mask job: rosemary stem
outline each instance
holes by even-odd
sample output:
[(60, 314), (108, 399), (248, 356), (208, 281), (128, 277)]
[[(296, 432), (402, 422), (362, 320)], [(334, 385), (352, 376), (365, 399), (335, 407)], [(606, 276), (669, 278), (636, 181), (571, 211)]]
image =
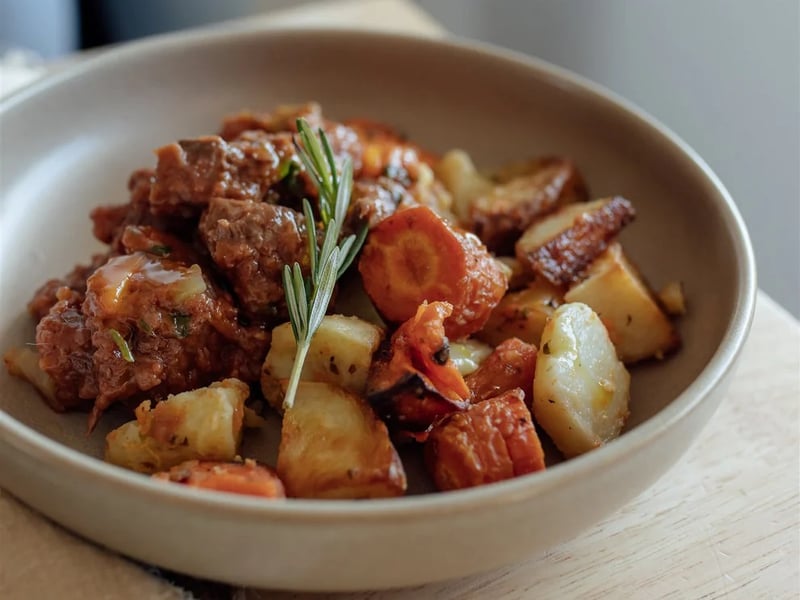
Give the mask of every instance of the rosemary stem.
[(285, 411), (291, 409), (294, 403), (295, 398), (299, 382), (305, 359), (310, 347), (310, 339), (298, 343), (295, 359), (290, 375), (286, 392), (284, 397), (283, 408)]

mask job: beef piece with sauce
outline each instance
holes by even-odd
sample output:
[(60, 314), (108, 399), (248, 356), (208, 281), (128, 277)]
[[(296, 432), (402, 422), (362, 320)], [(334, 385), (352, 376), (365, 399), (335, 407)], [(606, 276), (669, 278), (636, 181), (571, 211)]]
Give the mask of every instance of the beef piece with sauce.
[(230, 282), (243, 309), (248, 315), (260, 319), (287, 318), (282, 279), (283, 265), (298, 262), (307, 270), (308, 260), (305, 219), (301, 214), (287, 207), (270, 204), (214, 198), (199, 223), (200, 235), (210, 251), (213, 260)]
[(295, 105), (283, 105), (278, 107), (273, 111), (266, 113), (243, 111), (224, 117), (219, 136), (230, 142), (247, 131), (262, 131), (271, 133), (286, 132), (297, 132), (297, 119), (301, 118), (305, 119), (311, 128), (315, 130), (325, 125), (320, 105), (314, 102)]
[(158, 162), (149, 200), (152, 214), (189, 217), (199, 215), (213, 197), (262, 201), (270, 188), (285, 176), (284, 162), (293, 158), (295, 150), (290, 134), (272, 134), (260, 132), (250, 132), (229, 143), (217, 136), (208, 136), (190, 140), (184, 140), (164, 146), (156, 150)]
[(89, 277), (83, 311), (94, 351), (92, 358), (98, 388), (89, 426), (94, 426), (104, 410), (114, 402), (161, 398), (169, 394), (196, 388), (226, 377), (236, 377), (248, 382), (257, 381), (269, 340), (268, 332), (256, 327), (244, 327), (238, 323), (236, 309), (228, 297), (206, 280), (198, 265), (187, 266), (172, 260), (138, 252), (113, 258)]
[(67, 287), (61, 287), (56, 294), (56, 302), (39, 322), (36, 331), (36, 340), (39, 356), (39, 366), (53, 379), (55, 390), (54, 398), (49, 402), (54, 409), (61, 411), (90, 404), (98, 392), (92, 357), (91, 332), (88, 327), (81, 307), (84, 300), (83, 290), (79, 292)]
[(406, 203), (415, 203), (402, 185), (388, 178), (380, 178), (374, 181), (356, 181), (353, 186), (350, 206), (344, 228), (346, 233), (356, 232), (362, 224), (366, 224), (370, 229), (395, 212), (399, 205)]
[(108, 260), (108, 254), (94, 254), (90, 265), (78, 265), (69, 273), (62, 278), (49, 280), (37, 289), (27, 307), (29, 312), (34, 318), (38, 322), (48, 314), (53, 306), (59, 301), (57, 294), (61, 288), (68, 288), (82, 295), (85, 290), (87, 278), (101, 265)]
[(357, 175), (362, 169), (362, 134), (350, 126), (323, 118), (321, 108), (316, 102), (297, 105), (285, 105), (269, 113), (256, 113), (245, 111), (224, 118), (219, 136), (228, 141), (240, 139), (255, 132), (278, 133), (288, 133), (292, 135), (297, 133), (297, 119), (304, 118), (315, 133), (320, 128), (325, 131), (337, 164), (341, 164), (345, 156), (350, 156), (353, 162), (354, 171)]

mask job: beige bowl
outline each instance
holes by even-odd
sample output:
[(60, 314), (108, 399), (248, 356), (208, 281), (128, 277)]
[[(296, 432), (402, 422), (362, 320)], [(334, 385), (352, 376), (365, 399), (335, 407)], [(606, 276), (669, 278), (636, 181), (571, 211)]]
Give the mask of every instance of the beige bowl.
[[(396, 124), (413, 138), (437, 150), (466, 147), (480, 164), (497, 164), (546, 152), (574, 157), (597, 196), (618, 193), (632, 199), (640, 216), (622, 240), (655, 286), (677, 278), (685, 282), (690, 312), (680, 323), (685, 348), (667, 361), (635, 368), (631, 423), (621, 438), (596, 451), (538, 474), (472, 490), (380, 501), (303, 501), (269, 502), (166, 485), (100, 462), (103, 432), (85, 436), (85, 414), (56, 415), (27, 386), (0, 370), (0, 485), (46, 515), (83, 536), (143, 561), (202, 577), (256, 586), (311, 590), (352, 590), (414, 585), (488, 570), (520, 559), (569, 538), (640, 493), (678, 459), (715, 410), (747, 332), (754, 306), (755, 278), (753, 258), (744, 225), (727, 192), (701, 159), (675, 136), (626, 102), (568, 73), (535, 60), (481, 46), (392, 35), (331, 31), (181, 34), (120, 48), (25, 90), (1, 105), (0, 235), (0, 351), (32, 340), (33, 328), (23, 306), (44, 278), (64, 273), (94, 249), (87, 213), (95, 204), (126, 200), (125, 182), (131, 169), (154, 164), (151, 148), (175, 139), (215, 131), (221, 116), (245, 107), (267, 109), (279, 103), (316, 99), (334, 117), (366, 116)], [(275, 437), (255, 443), (263, 455), (274, 451)]]

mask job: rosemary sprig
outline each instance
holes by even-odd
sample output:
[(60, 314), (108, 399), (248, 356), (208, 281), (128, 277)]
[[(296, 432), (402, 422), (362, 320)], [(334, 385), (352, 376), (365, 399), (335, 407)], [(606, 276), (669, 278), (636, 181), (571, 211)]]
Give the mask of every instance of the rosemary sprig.
[(337, 279), (344, 273), (353, 261), (365, 239), (368, 228), (363, 227), (357, 235), (353, 234), (339, 242), (341, 227), (348, 210), (353, 184), (353, 170), (352, 161), (348, 156), (343, 163), (341, 175), (337, 173), (333, 152), (324, 131), (319, 129), (317, 136), (304, 119), (297, 119), (298, 135), (294, 141), (297, 154), (318, 191), (320, 216), (324, 232), (323, 243), (319, 247), (315, 231), (315, 221), (311, 204), (307, 199), (303, 199), (303, 210), (306, 222), (310, 268), (310, 275), (304, 278), (300, 264), (284, 265), (283, 284), (291, 325), (297, 345), (296, 354), (283, 404), (285, 410), (292, 407), (303, 366), (313, 337), (327, 311)]

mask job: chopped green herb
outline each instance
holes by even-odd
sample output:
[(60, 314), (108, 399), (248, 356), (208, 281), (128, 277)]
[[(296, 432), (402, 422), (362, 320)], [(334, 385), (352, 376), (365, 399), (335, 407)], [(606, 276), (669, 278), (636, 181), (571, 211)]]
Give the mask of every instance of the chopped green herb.
[(157, 244), (150, 247), (147, 251), (148, 253), (163, 257), (168, 256), (172, 252), (172, 248), (167, 245), (163, 245)]
[(141, 331), (147, 335), (152, 335), (153, 331), (152, 327), (143, 319), (139, 319), (138, 323), (138, 327)]
[(117, 346), (123, 359), (127, 362), (133, 363), (135, 359), (126, 341), (120, 333), (120, 332), (113, 328), (109, 330), (109, 335)]
[(300, 165), (290, 158), (285, 160), (279, 165), (277, 173), (279, 180), (283, 180), (296, 177), (296, 176), (300, 169)]
[(188, 336), (190, 332), (190, 327), (191, 317), (188, 315), (180, 313), (173, 313), (172, 316), (176, 334), (180, 338), (184, 338)]

